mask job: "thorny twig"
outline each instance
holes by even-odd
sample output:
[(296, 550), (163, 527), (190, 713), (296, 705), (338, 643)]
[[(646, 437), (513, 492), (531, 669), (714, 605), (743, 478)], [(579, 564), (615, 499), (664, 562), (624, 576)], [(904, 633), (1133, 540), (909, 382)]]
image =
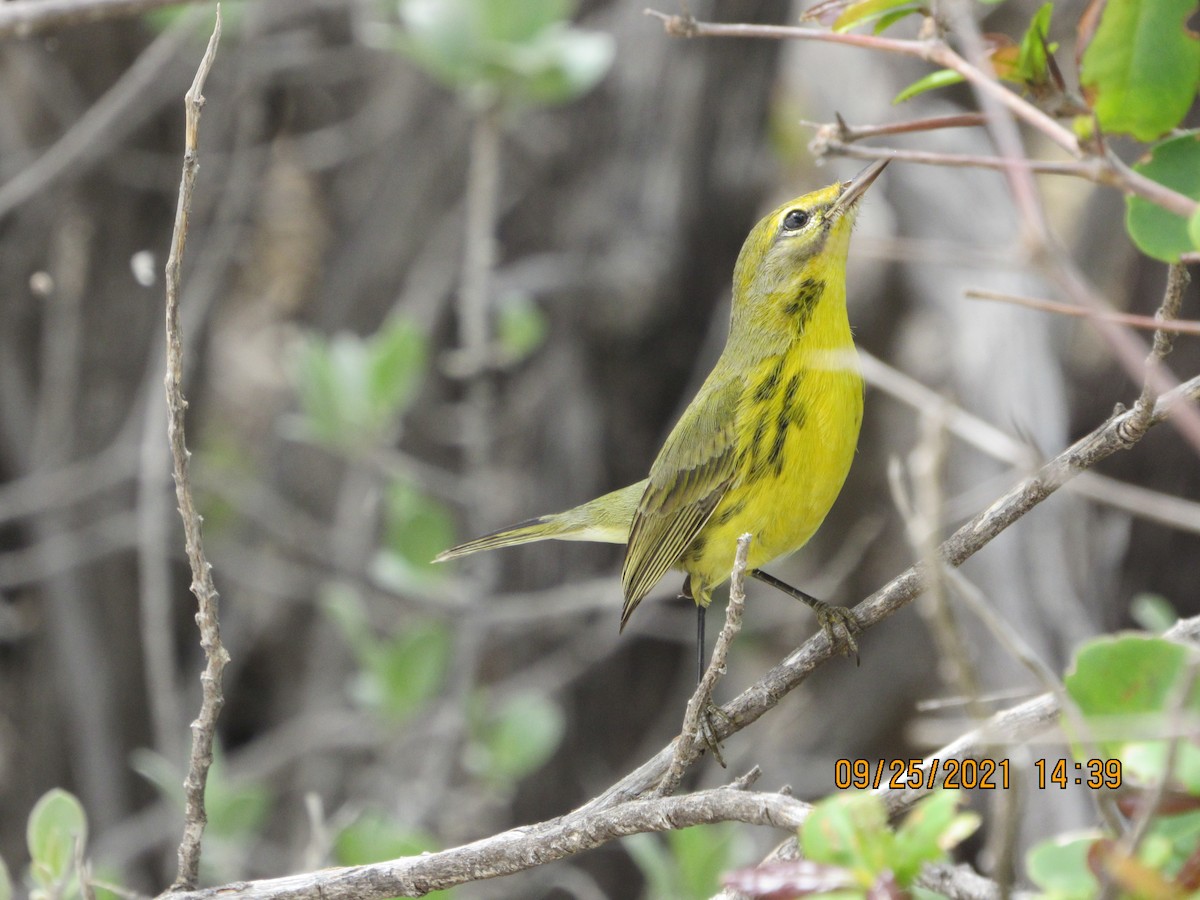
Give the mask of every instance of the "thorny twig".
[(739, 537), (730, 584), (730, 596), (727, 608), (725, 623), (715, 642), (711, 660), (687, 705), (681, 732), (675, 742), (672, 761), (655, 793), (660, 796), (669, 796), (677, 789), (686, 769), (700, 754), (699, 742), (705, 718), (709, 713), (716, 684), (725, 673), (728, 652), (734, 638), (740, 630), (745, 598), (744, 584), (749, 548), (753, 535), (745, 534)]
[(1163, 318), (1158, 315), (1152, 317), (1114, 311), (1103, 311), (1068, 303), (983, 289), (970, 289), (965, 291), (966, 298), (997, 301), (1046, 312), (1074, 317), (1097, 318), (1139, 329), (1200, 336), (1200, 321), (1174, 318)]
[(202, 837), (206, 825), (205, 788), (212, 757), (216, 723), (223, 703), (221, 676), (229, 657), (221, 642), (218, 615), (219, 599), (202, 545), (201, 518), (194, 504), (189, 471), (189, 454), (185, 441), (185, 413), (187, 406), (182, 389), (182, 348), (179, 316), (180, 266), (186, 241), (193, 188), (198, 169), (197, 136), (200, 117), (205, 102), (202, 91), (216, 54), (221, 32), (220, 7), (218, 3), (214, 29), (192, 85), (185, 96), (186, 125), (184, 163), (170, 253), (166, 265), (166, 309), (167, 369), (165, 384), (169, 414), (168, 431), (177, 499), (185, 531), (185, 544), (192, 575), (191, 589), (198, 601), (197, 619), (207, 663), (201, 678), (203, 695), (200, 713), (192, 725), (193, 740), (185, 783), (185, 828), (178, 852), (178, 871), (172, 890), (190, 890), (197, 884)]

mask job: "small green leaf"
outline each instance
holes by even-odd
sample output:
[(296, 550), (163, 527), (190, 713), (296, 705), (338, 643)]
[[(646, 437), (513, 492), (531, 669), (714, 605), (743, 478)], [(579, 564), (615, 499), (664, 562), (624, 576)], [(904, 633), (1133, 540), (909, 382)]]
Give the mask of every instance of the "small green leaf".
[(508, 787), (540, 768), (554, 754), (566, 729), (562, 709), (550, 699), (540, 694), (527, 692), (513, 696), (497, 709), (488, 711), (478, 737), (483, 752), (476, 762), (476, 768), (490, 781), (499, 786)]
[[(1132, 783), (1150, 786), (1160, 781), (1166, 772), (1169, 749), (1168, 740), (1133, 742), (1124, 745), (1121, 755), (1124, 777)], [(1193, 796), (1200, 796), (1200, 747), (1182, 739), (1176, 748), (1173, 765), (1171, 769), (1172, 783), (1180, 785)]]
[(972, 813), (958, 813), (961, 791), (939, 790), (920, 802), (906, 817), (896, 832), (895, 849), (889, 865), (901, 887), (909, 887), (916, 878), (925, 864), (944, 859), (948, 850), (971, 834), (979, 825), (979, 817)]
[(446, 507), (402, 480), (395, 480), (387, 491), (385, 543), (387, 550), (401, 558), (414, 574), (427, 575), (443, 571), (430, 561), (444, 548), (454, 543), (455, 529), (453, 517)]
[(548, 27), (569, 18), (574, 4), (569, 0), (476, 0), (473, 4), (480, 34), (487, 39), (499, 42), (518, 44), (530, 42)]
[(1033, 85), (1045, 84), (1049, 80), (1048, 67), (1047, 44), (1054, 4), (1048, 2), (1043, 5), (1033, 17), (1020, 43), (1017, 68), (1019, 77), (1022, 82)]
[(1140, 593), (1133, 598), (1130, 605), (1130, 616), (1145, 630), (1152, 633), (1161, 634), (1174, 625), (1179, 617), (1177, 612), (1167, 599), (1161, 595), (1150, 593)]
[[(335, 863), (342, 866), (356, 866), (387, 861), (437, 851), (438, 847), (429, 835), (421, 831), (404, 826), (377, 810), (367, 810), (338, 833), (333, 842), (333, 854)], [(424, 896), (438, 900), (447, 900), (455, 895), (451, 889), (428, 893)]]
[(833, 796), (817, 804), (801, 829), (800, 841), (804, 856), (817, 862), (833, 864), (856, 872), (869, 883), (885, 869), (894, 844), (894, 836), (887, 825), (887, 814), (881, 798), (869, 793), (861, 792)]
[(1060, 835), (1034, 846), (1026, 856), (1027, 872), (1031, 880), (1055, 900), (1090, 900), (1099, 894), (1099, 886), (1089, 867), (1087, 858), (1089, 849), (1095, 841), (1102, 836), (1098, 833), (1090, 833), (1082, 835)]
[(859, 0), (846, 7), (833, 23), (832, 28), (834, 32), (844, 32), (884, 16), (895, 13), (902, 8), (905, 15), (920, 11), (923, 5), (917, 0)]
[[(1189, 232), (1190, 220), (1169, 212), (1141, 197), (1130, 195), (1126, 197), (1126, 228), (1134, 242), (1144, 254), (1166, 262), (1177, 262), (1182, 253), (1191, 251), (1195, 246)], [(1150, 158), (1133, 166), (1137, 172), (1195, 200), (1200, 200), (1200, 132), (1190, 132), (1181, 136), (1169, 139), (1152, 148)]]
[(450, 659), (451, 641), (449, 629), (441, 622), (412, 623), (390, 641), (378, 643), (364, 660), (369, 681), (359, 681), (358, 699), (366, 705), (375, 706), (397, 722), (405, 721), (439, 691), (444, 682)]
[(642, 833), (628, 836), (622, 839), (621, 844), (633, 861), (646, 883), (644, 896), (656, 899), (682, 897), (681, 876), (664, 841), (659, 835), (651, 833)]
[(1196, 9), (1196, 0), (1107, 0), (1096, 31), (1081, 60), (1080, 79), (1086, 97), (1106, 131), (1129, 134), (1144, 142), (1155, 139), (1180, 124), (1192, 104), (1200, 78), (1200, 43), (1185, 25)]
[(699, 900), (706, 900), (720, 890), (720, 875), (732, 866), (732, 853), (736, 831), (728, 822), (720, 825), (706, 825), (668, 831), (666, 837), (678, 870), (683, 890), (679, 898), (695, 898)]
[(388, 322), (370, 341), (368, 347), (368, 385), (372, 414), (381, 422), (390, 422), (408, 407), (426, 367), (426, 342), (424, 337), (412, 322), (398, 317)]
[(883, 33), (895, 23), (915, 14), (924, 13), (923, 7), (913, 7), (898, 10), (883, 16), (878, 19), (872, 31), (873, 34), (878, 35)]
[(951, 70), (943, 69), (931, 73), (917, 80), (901, 91), (892, 101), (893, 105), (901, 103), (929, 90), (950, 86), (964, 81), (964, 77)]
[(501, 347), (506, 357), (513, 362), (523, 361), (544, 343), (548, 329), (546, 318), (537, 305), (525, 294), (514, 293), (503, 297), (498, 304), (497, 335)]
[(13, 889), (12, 880), (8, 869), (2, 857), (0, 857), (0, 900), (12, 900), (13, 896)]
[(68, 792), (55, 787), (41, 796), (30, 813), (27, 824), (27, 843), (31, 859), (31, 873), (36, 883), (45, 888), (61, 884), (71, 877), (77, 846), (81, 849), (87, 842), (87, 828), (86, 815), (78, 799)]

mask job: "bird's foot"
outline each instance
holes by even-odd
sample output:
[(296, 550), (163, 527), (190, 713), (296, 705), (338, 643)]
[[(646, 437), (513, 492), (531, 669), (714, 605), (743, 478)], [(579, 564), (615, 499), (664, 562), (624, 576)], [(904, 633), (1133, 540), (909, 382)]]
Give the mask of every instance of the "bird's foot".
[(718, 720), (726, 725), (730, 724), (731, 720), (721, 707), (715, 704), (710, 698), (700, 716), (699, 727), (700, 737), (709, 751), (722, 768), (726, 768), (726, 764), (721, 753), (716, 724)]
[(822, 629), (826, 634), (833, 646), (846, 656), (854, 654), (857, 666), (860, 662), (858, 645), (854, 635), (861, 629), (852, 608), (831, 605), (822, 601), (813, 600), (810, 604)]

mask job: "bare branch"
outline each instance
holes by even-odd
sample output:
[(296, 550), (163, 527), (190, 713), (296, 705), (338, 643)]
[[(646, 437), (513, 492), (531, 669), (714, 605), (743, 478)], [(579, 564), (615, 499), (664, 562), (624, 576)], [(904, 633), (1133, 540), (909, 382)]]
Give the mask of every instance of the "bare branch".
[(260, 900), (267, 898), (289, 898), (293, 900), (370, 900), (394, 896), (417, 896), (459, 884), (515, 873), (606, 844), (614, 839), (640, 833), (664, 831), (724, 821), (734, 821), (794, 831), (804, 821), (811, 807), (785, 794), (748, 792), (730, 786), (677, 797), (633, 800), (607, 810), (572, 814), (534, 826), (510, 830), (458, 848), (376, 864), (332, 869), (281, 878), (242, 883), (170, 896), (175, 900)]
[(1200, 336), (1200, 321), (1153, 317), (1110, 311), (1105, 311), (1047, 299), (1030, 297), (983, 289), (971, 289), (964, 292), (967, 298), (998, 301), (1061, 315), (1089, 318), (1097, 318), (1139, 329)]
[(184, 524), (186, 550), (192, 573), (191, 589), (198, 601), (197, 619), (207, 663), (201, 678), (203, 694), (200, 714), (192, 724), (193, 740), (185, 783), (185, 827), (178, 853), (179, 869), (173, 888), (187, 890), (197, 883), (203, 832), (206, 824), (205, 788), (212, 757), (216, 721), (222, 707), (221, 676), (229, 657), (219, 639), (218, 598), (202, 543), (200, 516), (195, 507), (189, 476), (189, 454), (185, 441), (185, 413), (187, 406), (182, 389), (182, 343), (179, 316), (180, 266), (186, 241), (192, 194), (198, 168), (197, 133), (204, 102), (202, 91), (215, 56), (221, 32), (220, 7), (218, 3), (214, 29), (192, 85), (185, 96), (186, 129), (184, 163), (170, 253), (166, 266), (167, 373), (165, 383), (169, 413), (168, 431), (179, 510)]

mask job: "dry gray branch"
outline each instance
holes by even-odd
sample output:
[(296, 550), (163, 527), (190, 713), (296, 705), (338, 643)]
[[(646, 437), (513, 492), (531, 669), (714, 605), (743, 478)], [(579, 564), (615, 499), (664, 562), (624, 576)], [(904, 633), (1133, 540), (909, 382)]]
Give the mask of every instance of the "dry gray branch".
[(187, 406), (182, 389), (182, 346), (179, 316), (180, 268), (186, 239), (193, 189), (198, 168), (197, 133), (204, 100), (202, 91), (215, 57), (221, 31), (220, 7), (218, 3), (213, 33), (185, 100), (186, 123), (184, 164), (169, 257), (166, 266), (166, 313), (167, 369), (165, 384), (169, 414), (168, 432), (179, 509), (184, 525), (186, 550), (192, 573), (191, 589), (198, 601), (197, 621), (207, 665), (201, 676), (203, 694), (200, 713), (192, 725), (193, 740), (185, 783), (185, 828), (178, 852), (179, 869), (173, 888), (187, 890), (197, 883), (202, 839), (206, 823), (205, 788), (212, 757), (216, 721), (223, 703), (221, 676), (229, 657), (221, 643), (218, 616), (219, 599), (202, 545), (201, 518), (195, 507), (189, 475), (189, 452), (186, 447), (184, 417)]
[(731, 820), (793, 831), (806, 819), (810, 806), (785, 794), (749, 792), (730, 786), (681, 796), (627, 801), (612, 809), (583, 813), (577, 812), (530, 827), (515, 829), (454, 849), (370, 865), (325, 870), (288, 877), (244, 883), (174, 895), (179, 900), (212, 900), (232, 898), (310, 898), (322, 900), (364, 900), (394, 896), (415, 897), (454, 885), (510, 874), (572, 855), (632, 834), (670, 830)]

